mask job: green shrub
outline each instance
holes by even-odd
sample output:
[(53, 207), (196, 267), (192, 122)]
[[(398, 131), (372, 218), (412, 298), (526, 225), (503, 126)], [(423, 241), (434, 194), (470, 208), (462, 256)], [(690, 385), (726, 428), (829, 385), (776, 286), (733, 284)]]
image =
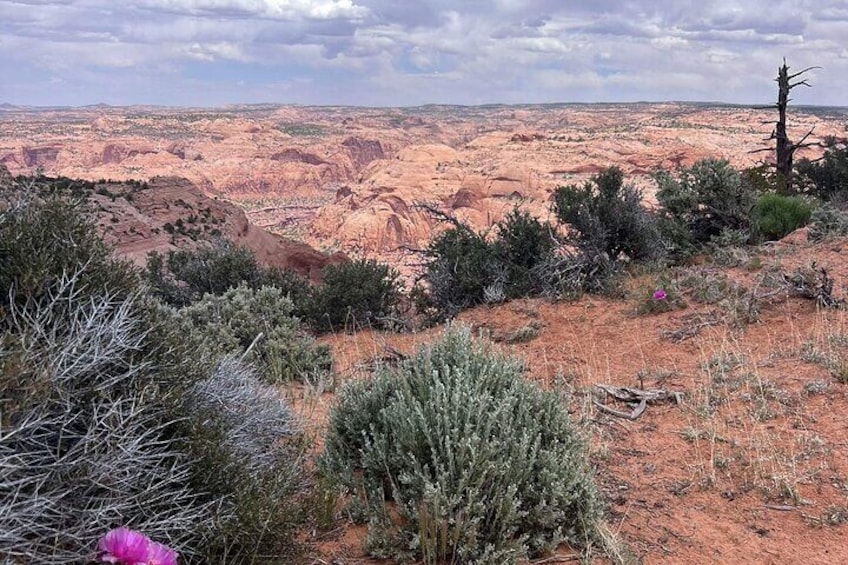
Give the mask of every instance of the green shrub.
[(362, 259), (328, 266), (323, 269), (323, 282), (312, 289), (305, 310), (311, 325), (319, 332), (342, 330), (351, 330), (361, 327), (389, 328), (394, 326), (397, 320), (396, 312), (400, 296), (398, 278), (398, 274), (387, 265), (371, 260)]
[(76, 273), (76, 283), (91, 293), (106, 292), (118, 296), (127, 296), (133, 293), (139, 280), (136, 270), (129, 263), (113, 259), (110, 250), (98, 236), (95, 225), (87, 216), (84, 200), (66, 198), (50, 180), (36, 181), (29, 179), (7, 179), (0, 186), (0, 314), (8, 304), (11, 290), (19, 304), (29, 301), (39, 301), (64, 282), (71, 273)]
[(293, 314), (299, 317), (306, 316), (306, 309), (309, 302), (311, 287), (309, 280), (291, 269), (272, 267), (271, 268), (263, 269), (260, 276), (259, 286), (271, 286), (279, 289), (283, 295), (288, 297), (291, 301), (293, 306)]
[[(368, 509), (372, 553), (411, 554), (427, 562), (512, 563), (524, 555), (536, 556), (554, 548), (562, 541), (585, 547), (594, 536), (599, 515), (598, 498), (589, 470), (584, 445), (570, 421), (560, 397), (523, 380), (521, 363), (496, 353), (472, 338), (467, 330), (449, 330), (441, 340), (423, 350), (396, 370), (379, 372), (372, 380), (353, 382), (342, 391), (331, 414), (322, 469), (329, 476), (363, 496)], [(387, 500), (395, 502), (390, 513), (384, 504)]]
[(424, 280), (427, 284), (426, 300), (422, 301), (434, 321), (443, 321), (472, 306), (543, 293), (545, 281), (539, 278), (539, 268), (553, 258), (559, 243), (554, 228), (515, 208), (495, 225), (496, 237), (490, 242), (486, 232), (478, 233), (463, 223), (451, 219), (453, 226), (439, 235), (433, 240), (425, 253), (428, 259)]
[(148, 255), (147, 278), (155, 294), (169, 304), (180, 307), (198, 300), (205, 294), (221, 295), (228, 290), (245, 282), (254, 289), (260, 285), (263, 272), (252, 251), (245, 247), (241, 247), (227, 240), (217, 240), (207, 247), (201, 247), (196, 250), (184, 250), (170, 251), (166, 258), (155, 252)]
[(554, 230), (551, 226), (538, 220), (527, 213), (515, 209), (497, 224), (497, 238), (492, 249), (499, 260), (504, 278), (503, 291), (506, 299), (518, 298), (539, 293), (539, 282), (533, 275), (534, 269), (549, 258), (558, 245)]
[(696, 163), (690, 168), (682, 168), (675, 177), (664, 170), (656, 174), (655, 181), (658, 187), (657, 198), (661, 206), (663, 219), (660, 226), (675, 255), (685, 255), (709, 242), (715, 237), (728, 230), (747, 233), (750, 239), (753, 226), (752, 213), (756, 200), (756, 192), (726, 160), (706, 159)]
[(316, 345), (313, 339), (301, 329), (299, 320), (292, 316), (292, 302), (276, 287), (265, 287), (255, 290), (243, 285), (219, 295), (207, 294), (200, 300), (177, 311), (176, 316), (185, 326), (185, 331), (200, 336), (200, 350), (215, 359), (230, 354), (244, 354), (246, 360), (256, 363), (264, 378), (271, 383), (298, 381), (309, 382), (322, 379), (330, 370), (332, 362), (328, 346)]
[(848, 146), (845, 142), (839, 143), (831, 139), (821, 160), (812, 162), (808, 159), (802, 159), (797, 162), (795, 167), (799, 183), (803, 190), (825, 201), (843, 202), (848, 200)]
[(810, 219), (812, 212), (812, 207), (804, 198), (785, 196), (771, 193), (760, 196), (754, 208), (754, 216), (758, 232), (768, 240), (778, 240), (799, 228), (805, 226)]
[[(427, 283), (429, 303), (434, 312), (433, 316), (436, 321), (441, 321), (451, 318), (463, 310), (485, 302), (487, 288), (495, 282), (495, 275), (501, 268), (493, 245), (487, 241), (486, 234), (476, 232), (468, 226), (457, 222), (453, 227), (441, 233), (432, 240), (426, 252), (428, 260), (424, 277)], [(506, 281), (501, 279), (501, 285)]]
[(811, 241), (820, 241), (828, 237), (848, 235), (848, 213), (843, 211), (829, 203), (825, 203), (814, 210), (811, 216), (808, 237)]
[(302, 504), (306, 494), (306, 476), (304, 468), (307, 444), (300, 425), (276, 388), (262, 383), (250, 367), (237, 359), (229, 357), (222, 360), (214, 374), (196, 385), (186, 395), (184, 408), (188, 421), (190, 451), (197, 461), (193, 476), (195, 483), (222, 504), (221, 519), (215, 533), (204, 548), (204, 558), (213, 563), (276, 564), (293, 552), (295, 546), (294, 533), (305, 517)]
[(574, 185), (559, 187), (554, 194), (553, 210), (561, 222), (569, 224), (571, 232), (568, 238), (583, 253), (589, 255), (604, 254), (614, 261), (624, 257), (635, 260), (655, 258), (661, 254), (662, 248), (655, 222), (651, 214), (642, 206), (642, 192), (630, 185), (625, 185), (622, 171), (616, 167), (610, 167), (595, 176), (581, 187)]

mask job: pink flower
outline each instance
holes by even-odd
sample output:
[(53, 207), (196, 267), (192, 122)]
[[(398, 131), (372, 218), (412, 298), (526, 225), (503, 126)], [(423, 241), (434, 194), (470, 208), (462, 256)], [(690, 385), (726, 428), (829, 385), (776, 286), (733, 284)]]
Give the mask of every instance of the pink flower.
[(125, 565), (131, 565), (144, 564), (147, 559), (151, 542), (147, 536), (127, 528), (121, 527), (110, 531), (100, 540), (99, 547), (103, 554), (100, 558), (100, 562)]
[(141, 533), (121, 526), (108, 532), (99, 542), (99, 548), (102, 553), (99, 558), (101, 563), (107, 563), (121, 565), (177, 565), (178, 556), (177, 552), (160, 543), (154, 542), (145, 535)]
[(177, 565), (177, 560), (178, 556), (177, 552), (159, 543), (151, 542), (146, 561), (147, 565)]
[(653, 295), (654, 300), (656, 300), (661, 301), (666, 299), (668, 295), (667, 294), (664, 290), (660, 289), (656, 291), (655, 291)]

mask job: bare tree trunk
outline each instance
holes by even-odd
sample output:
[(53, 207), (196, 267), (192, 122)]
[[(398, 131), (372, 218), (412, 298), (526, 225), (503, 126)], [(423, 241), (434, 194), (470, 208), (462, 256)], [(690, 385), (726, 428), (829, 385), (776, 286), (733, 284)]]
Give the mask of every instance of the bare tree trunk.
[(797, 73), (789, 75), (789, 69), (784, 58), (783, 66), (779, 67), (777, 80), (779, 89), (778, 100), (775, 106), (778, 110), (779, 116), (774, 129), (769, 139), (774, 139), (776, 143), (776, 169), (786, 191), (791, 190), (792, 182), (794, 155), (797, 149), (808, 146), (815, 143), (805, 143), (806, 139), (814, 132), (812, 128), (796, 143), (793, 143), (788, 137), (786, 127), (786, 110), (790, 100), (789, 95), (792, 89), (801, 85), (808, 87), (812, 86), (804, 79), (793, 83), (792, 80), (808, 71), (819, 67), (809, 67)]

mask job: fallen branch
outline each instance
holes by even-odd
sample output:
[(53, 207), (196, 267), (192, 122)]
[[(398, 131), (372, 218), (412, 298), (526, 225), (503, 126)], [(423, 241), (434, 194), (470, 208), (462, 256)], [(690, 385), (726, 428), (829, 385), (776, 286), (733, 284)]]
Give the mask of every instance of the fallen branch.
[(681, 401), (682, 393), (660, 389), (641, 389), (600, 384), (596, 384), (595, 387), (617, 400), (628, 404), (631, 408), (630, 412), (619, 411), (594, 399), (593, 404), (604, 413), (617, 417), (634, 421), (644, 413), (649, 403), (672, 402), (679, 405)]
[(613, 416), (634, 421), (640, 417), (644, 412), (646, 410), (647, 402), (643, 400), (634, 408), (632, 412), (628, 413), (616, 410), (596, 400), (593, 400), (594, 405), (603, 412)]

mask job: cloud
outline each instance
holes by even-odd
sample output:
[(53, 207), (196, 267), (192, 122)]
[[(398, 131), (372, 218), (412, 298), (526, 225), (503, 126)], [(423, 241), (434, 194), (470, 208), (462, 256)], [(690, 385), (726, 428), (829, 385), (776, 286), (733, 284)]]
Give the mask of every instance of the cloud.
[[(848, 34), (848, 8), (843, 0), (712, 0), (696, 2), (673, 0), (598, 0), (578, 3), (559, 0), (182, 0), (19, 0), (0, 2), (0, 64), (6, 83), (0, 102), (36, 103), (150, 102), (193, 105), (256, 101), (347, 104), (390, 104), (575, 101), (692, 99), (755, 102), (771, 100), (775, 69), (785, 55), (796, 68), (820, 64), (815, 88), (804, 91), (804, 103), (846, 104), (841, 94), (848, 72), (843, 38)], [(134, 87), (117, 88), (117, 79)], [(63, 89), (49, 87), (59, 81)]]

